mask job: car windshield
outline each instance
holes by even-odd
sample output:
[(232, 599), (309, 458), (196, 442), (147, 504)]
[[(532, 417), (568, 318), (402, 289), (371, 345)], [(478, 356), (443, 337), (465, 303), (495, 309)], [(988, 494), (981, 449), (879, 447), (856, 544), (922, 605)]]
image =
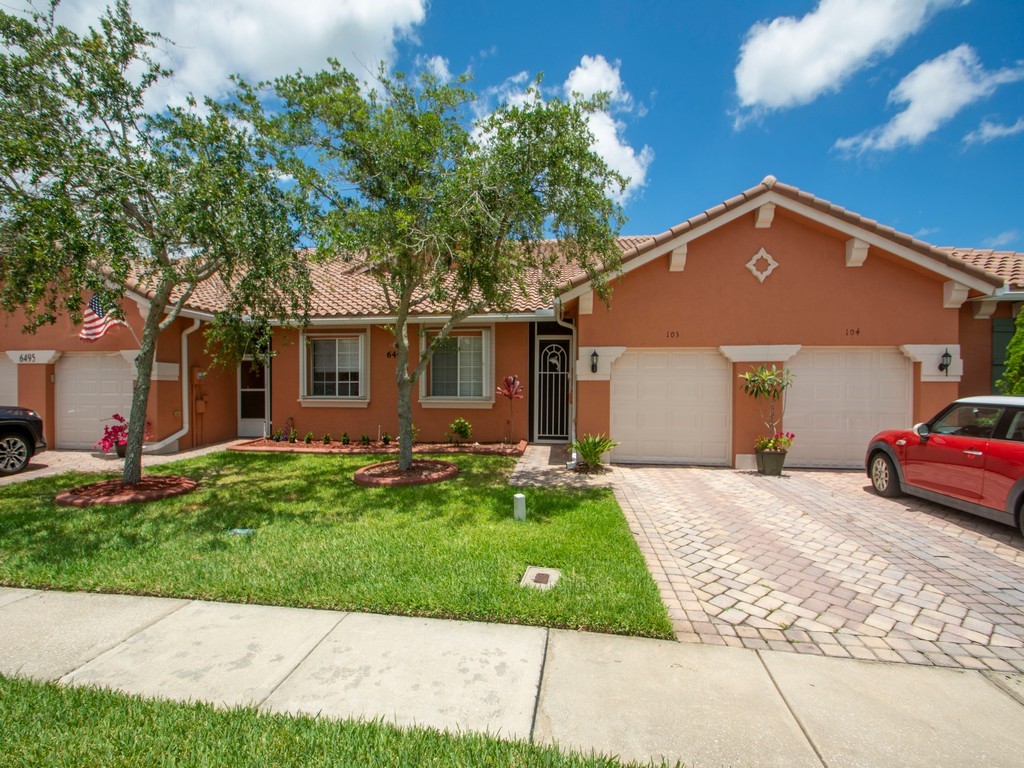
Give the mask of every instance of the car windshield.
[(931, 426), (931, 431), (938, 434), (988, 438), (992, 433), (1003, 411), (1000, 407), (988, 406), (959, 405), (947, 412)]

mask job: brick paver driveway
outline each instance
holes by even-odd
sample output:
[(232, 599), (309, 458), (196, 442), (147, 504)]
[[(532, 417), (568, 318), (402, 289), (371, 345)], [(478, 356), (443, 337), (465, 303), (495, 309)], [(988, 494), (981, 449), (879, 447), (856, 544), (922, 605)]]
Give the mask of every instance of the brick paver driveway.
[(683, 467), (617, 467), (609, 477), (669, 609), (680, 640), (888, 661), (1024, 672), (1024, 540), (1016, 530), (912, 498), (884, 499), (872, 493), (866, 475), (851, 471), (789, 471), (781, 478), (762, 477), (753, 472)]

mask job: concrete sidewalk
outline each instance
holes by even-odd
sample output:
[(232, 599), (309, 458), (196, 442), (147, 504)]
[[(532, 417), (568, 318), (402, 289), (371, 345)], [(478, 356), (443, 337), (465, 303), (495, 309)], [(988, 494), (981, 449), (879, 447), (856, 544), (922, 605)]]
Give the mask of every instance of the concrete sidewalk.
[(617, 755), (629, 760), (680, 759), (688, 766), (1019, 766), (1024, 752), (1024, 682), (1019, 675), (911, 666), (513, 626), (183, 600), (0, 588), (0, 673), (117, 689), (146, 696), (204, 700), (223, 705), (251, 704), (269, 712), (307, 713), (333, 717), (382, 717), (402, 725), (421, 725), (456, 731), (485, 731), (505, 737)]

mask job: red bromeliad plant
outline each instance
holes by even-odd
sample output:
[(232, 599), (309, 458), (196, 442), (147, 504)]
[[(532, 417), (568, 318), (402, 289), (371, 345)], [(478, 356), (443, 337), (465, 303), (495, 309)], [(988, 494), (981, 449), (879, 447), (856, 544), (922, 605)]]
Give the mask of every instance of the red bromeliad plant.
[(512, 438), (513, 401), (516, 399), (523, 399), (525, 394), (524, 388), (521, 384), (517, 375), (503, 377), (501, 386), (497, 387), (497, 394), (508, 399), (509, 403), (509, 418), (506, 423), (505, 438), (505, 442), (511, 444)]

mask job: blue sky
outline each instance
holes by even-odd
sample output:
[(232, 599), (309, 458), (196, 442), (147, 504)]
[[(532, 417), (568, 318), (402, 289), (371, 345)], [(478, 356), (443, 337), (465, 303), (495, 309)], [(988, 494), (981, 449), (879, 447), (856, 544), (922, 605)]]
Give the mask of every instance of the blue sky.
[[(663, 3), (494, 1), (464, 3), (412, 0), (136, 0), (139, 19), (178, 43), (168, 54), (179, 76), (161, 96), (173, 101), (182, 90), (220, 95), (228, 71), (255, 78), (319, 66), (328, 54), (357, 69), (381, 60), (402, 71), (431, 66), (440, 74), (470, 72), (485, 105), (521, 94), (524, 79), (542, 72), (551, 95), (600, 87), (614, 92), (612, 109), (593, 123), (602, 155), (635, 179), (625, 200), (628, 234), (655, 234), (753, 185), (768, 174), (934, 244), (1024, 250), (1024, 2), (1014, 0), (742, 0)], [(68, 0), (64, 12), (72, 24), (95, 16), (98, 0)]]

